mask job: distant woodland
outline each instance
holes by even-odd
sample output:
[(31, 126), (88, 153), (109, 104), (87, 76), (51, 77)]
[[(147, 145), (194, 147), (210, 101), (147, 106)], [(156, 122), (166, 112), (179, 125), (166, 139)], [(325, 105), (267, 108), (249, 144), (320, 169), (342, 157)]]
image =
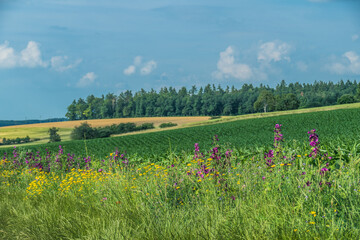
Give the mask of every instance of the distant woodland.
[(90, 95), (85, 99), (80, 98), (72, 102), (67, 108), (66, 116), (69, 120), (138, 117), (167, 116), (204, 116), (239, 115), (260, 112), (290, 110), (294, 109), (315, 107), (349, 103), (360, 101), (360, 84), (355, 81), (340, 81), (336, 83), (330, 82), (316, 81), (312, 84), (301, 84), (297, 82), (288, 84), (283, 80), (274, 88), (260, 84), (260, 86), (255, 87), (251, 84), (245, 84), (239, 89), (228, 86), (224, 88), (209, 84), (204, 87), (197, 88), (195, 85), (188, 89), (184, 87), (177, 90), (172, 87), (164, 87), (158, 92), (154, 90), (146, 91), (142, 89), (134, 93), (128, 90), (117, 95), (109, 93), (105, 96), (97, 97)]
[(7, 126), (19, 125), (32, 124), (38, 123), (55, 122), (66, 121), (69, 119), (63, 118), (50, 118), (52, 119), (40, 120), (0, 120), (0, 127)]

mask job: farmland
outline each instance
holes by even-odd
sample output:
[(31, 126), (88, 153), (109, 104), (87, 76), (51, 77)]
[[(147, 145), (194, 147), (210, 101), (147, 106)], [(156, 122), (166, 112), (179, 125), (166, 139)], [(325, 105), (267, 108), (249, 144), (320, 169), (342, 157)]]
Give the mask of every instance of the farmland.
[[(295, 142), (293, 141), (302, 142), (306, 137), (306, 133), (309, 129), (316, 128), (321, 135), (321, 143), (331, 143), (335, 145), (348, 142), (353, 143), (360, 140), (360, 126), (358, 123), (360, 120), (360, 112), (358, 108), (349, 108), (328, 111), (303, 113), (299, 114), (271, 116), (271, 117), (240, 120), (224, 121), (218, 124), (207, 125), (190, 127), (186, 128), (172, 129), (165, 131), (153, 132), (115, 137), (103, 139), (97, 139), (82, 141), (67, 141), (61, 143), (65, 152), (74, 153), (80, 156), (90, 155), (97, 158), (101, 158), (118, 148), (119, 151), (125, 151), (131, 155), (137, 155), (145, 158), (163, 157), (171, 152), (178, 153), (192, 151), (195, 142), (199, 143), (201, 147), (207, 148), (211, 145), (213, 136), (218, 135), (222, 143), (227, 143), (235, 148), (241, 148), (254, 149), (260, 147), (267, 147), (271, 141), (272, 135), (271, 130), (275, 124), (281, 122), (285, 126), (283, 130), (289, 140), (292, 140), (288, 144)], [(19, 149), (42, 151), (46, 148), (53, 151), (57, 151), (59, 144), (42, 145), (19, 147)], [(13, 151), (9, 147), (7, 151)], [(6, 148), (0, 151), (6, 151)]]

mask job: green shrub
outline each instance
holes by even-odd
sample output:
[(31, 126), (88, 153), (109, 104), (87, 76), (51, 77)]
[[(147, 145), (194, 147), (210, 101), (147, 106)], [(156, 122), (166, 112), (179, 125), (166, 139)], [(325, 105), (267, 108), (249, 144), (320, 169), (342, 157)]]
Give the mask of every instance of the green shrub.
[(163, 128), (176, 126), (178, 125), (175, 123), (169, 122), (167, 123), (163, 123), (158, 126), (161, 128)]

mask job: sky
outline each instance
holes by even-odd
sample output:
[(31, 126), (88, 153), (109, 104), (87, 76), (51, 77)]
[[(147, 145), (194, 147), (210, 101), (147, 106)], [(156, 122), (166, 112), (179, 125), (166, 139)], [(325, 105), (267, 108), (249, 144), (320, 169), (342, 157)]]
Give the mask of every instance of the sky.
[(274, 87), (281, 81), (307, 83), (318, 81), (360, 80), (360, 1), (352, 0), (176, 0), (51, 0), (0, 0), (0, 120), (46, 119), (65, 116), (68, 107), (74, 99), (85, 98), (91, 94), (99, 97), (108, 93), (118, 94), (127, 90), (137, 91), (141, 89), (158, 91), (161, 87), (204, 86), (210, 84), (240, 88), (245, 83), (257, 86), (261, 83)]

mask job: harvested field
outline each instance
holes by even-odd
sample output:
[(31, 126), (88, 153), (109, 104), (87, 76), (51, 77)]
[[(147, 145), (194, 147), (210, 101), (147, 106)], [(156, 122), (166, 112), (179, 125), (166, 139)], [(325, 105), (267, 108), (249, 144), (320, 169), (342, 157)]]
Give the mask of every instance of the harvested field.
[(93, 127), (99, 127), (108, 126), (114, 124), (126, 123), (131, 122), (140, 125), (144, 123), (154, 123), (155, 128), (162, 123), (171, 122), (181, 125), (196, 122), (205, 121), (210, 118), (207, 116), (201, 116), (199, 117), (154, 117), (132, 118), (126, 118), (104, 119), (82, 120), (74, 121), (56, 122), (42, 123), (27, 125), (22, 125), (2, 127), (0, 129), (15, 128), (22, 128), (26, 127), (37, 128), (49, 128), (53, 127), (62, 128), (72, 128), (79, 125), (84, 122), (88, 123)]

